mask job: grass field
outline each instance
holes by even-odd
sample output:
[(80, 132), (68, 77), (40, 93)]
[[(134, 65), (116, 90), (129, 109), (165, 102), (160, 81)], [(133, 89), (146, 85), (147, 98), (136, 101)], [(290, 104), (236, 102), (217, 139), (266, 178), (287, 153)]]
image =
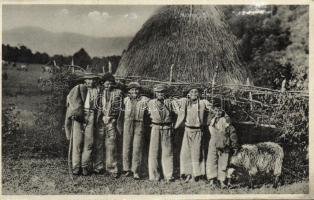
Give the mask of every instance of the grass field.
[(66, 160), (60, 159), (24, 159), (14, 160), (6, 159), (4, 165), (12, 167), (4, 167), (3, 188), (3, 193), (6, 194), (238, 194), (277, 194), (288, 193), (292, 194), (303, 193), (308, 193), (308, 182), (303, 182), (295, 183), (274, 189), (269, 185), (262, 186), (261, 188), (251, 190), (246, 188), (224, 189), (210, 189), (207, 183), (203, 181), (189, 183), (185, 183), (178, 180), (170, 184), (163, 182), (151, 182), (147, 180), (135, 181), (129, 177), (120, 177), (119, 179), (115, 179), (107, 175), (94, 175), (87, 177), (79, 177), (75, 178), (75, 184), (72, 183), (67, 172), (67, 164)]
[(44, 147), (40, 146), (37, 141), (44, 141), (49, 144), (49, 137), (44, 134), (39, 134), (35, 127), (36, 112), (40, 112), (40, 106), (43, 106), (44, 101), (49, 93), (41, 93), (37, 84), (37, 79), (41, 76), (48, 79), (49, 73), (43, 74), (40, 69), (40, 65), (29, 65), (29, 72), (23, 72), (13, 69), (7, 69), (8, 76), (8, 80), (3, 82), (3, 92), (2, 103), (3, 109), (14, 104), (19, 112), (18, 119), (22, 125), (22, 129), (18, 135), (11, 135), (3, 139), (2, 154), (3, 169), (2, 170), (2, 193), (5, 194), (284, 194), (301, 194), (308, 193), (308, 181), (304, 181), (289, 183), (276, 189), (271, 188), (271, 184), (262, 185), (258, 188), (254, 189), (249, 189), (245, 187), (230, 189), (210, 189), (207, 183), (203, 181), (188, 183), (184, 183), (177, 179), (174, 183), (157, 182), (159, 183), (147, 181), (147, 176), (144, 180), (136, 181), (128, 177), (122, 177), (115, 179), (107, 175), (94, 175), (87, 177), (76, 177), (74, 185), (70, 180), (67, 169), (66, 148), (63, 154), (51, 151), (43, 151)]

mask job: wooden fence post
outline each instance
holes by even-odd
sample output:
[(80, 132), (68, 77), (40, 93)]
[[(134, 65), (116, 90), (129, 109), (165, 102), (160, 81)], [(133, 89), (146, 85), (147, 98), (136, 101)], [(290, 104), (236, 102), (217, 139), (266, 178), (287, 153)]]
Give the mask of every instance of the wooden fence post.
[(215, 80), (218, 73), (218, 62), (215, 68), (215, 70), (212, 80), (212, 85), (211, 83), (212, 88), (211, 89), (211, 102), (213, 106), (214, 104), (214, 92)]
[(109, 62), (108, 65), (108, 72), (111, 73), (112, 73), (112, 66), (110, 61), (107, 62)]
[(281, 92), (285, 92), (286, 90), (286, 79), (284, 79), (281, 86)]
[(172, 64), (170, 68), (170, 75), (169, 84), (171, 84), (173, 77), (173, 70), (174, 64)]
[[(251, 112), (253, 109), (253, 104), (252, 100), (253, 102), (252, 93), (251, 90), (249, 93), (250, 107)], [(246, 85), (250, 86), (250, 80), (248, 76)]]

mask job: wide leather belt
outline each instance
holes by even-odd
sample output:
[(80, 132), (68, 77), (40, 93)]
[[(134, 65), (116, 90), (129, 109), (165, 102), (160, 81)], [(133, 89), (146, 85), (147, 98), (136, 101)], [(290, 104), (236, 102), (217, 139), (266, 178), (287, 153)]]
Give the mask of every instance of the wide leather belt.
[(171, 122), (165, 123), (160, 123), (152, 122), (153, 125), (164, 126), (170, 126), (173, 124)]
[(186, 125), (184, 126), (190, 129), (201, 129), (201, 127), (189, 126)]
[(84, 108), (84, 112), (91, 112), (91, 113), (95, 112), (95, 109), (92, 109)]

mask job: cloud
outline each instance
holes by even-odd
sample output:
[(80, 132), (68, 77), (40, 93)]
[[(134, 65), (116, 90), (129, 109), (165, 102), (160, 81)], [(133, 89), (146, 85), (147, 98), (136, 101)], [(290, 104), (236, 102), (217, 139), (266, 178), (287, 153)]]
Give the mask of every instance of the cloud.
[(93, 20), (99, 20), (97, 21), (101, 20), (106, 19), (111, 17), (109, 13), (107, 12), (102, 12), (102, 13), (98, 11), (93, 11), (88, 13), (88, 17)]
[(98, 11), (93, 11), (88, 13), (88, 17), (92, 19), (97, 19), (97, 20), (101, 19), (101, 13)]
[(135, 13), (127, 13), (129, 14), (125, 14), (124, 17), (130, 19), (137, 19), (138, 17), (139, 16)]
[(69, 14), (69, 10), (64, 8), (65, 9), (58, 10), (56, 14), (58, 16), (64, 16)]
[(111, 17), (108, 12), (103, 12), (102, 15), (103, 18), (110, 18)]

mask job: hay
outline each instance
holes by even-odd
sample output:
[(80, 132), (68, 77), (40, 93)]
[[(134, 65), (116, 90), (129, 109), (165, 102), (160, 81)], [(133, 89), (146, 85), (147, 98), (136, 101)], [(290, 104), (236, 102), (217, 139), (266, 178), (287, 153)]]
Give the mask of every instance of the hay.
[(173, 75), (173, 80), (194, 83), (206, 83), (211, 82), (217, 64), (219, 66), (216, 81), (217, 84), (224, 84), (229, 83), (240, 84), (245, 82), (249, 74), (241, 62), (239, 55), (235, 37), (231, 32), (224, 19), (222, 12), (215, 6), (195, 6), (186, 5), (182, 6), (164, 6), (144, 24), (129, 45), (127, 50), (123, 53), (116, 75), (123, 76), (135, 76), (150, 77), (165, 81), (169, 80), (171, 64), (174, 64)]

